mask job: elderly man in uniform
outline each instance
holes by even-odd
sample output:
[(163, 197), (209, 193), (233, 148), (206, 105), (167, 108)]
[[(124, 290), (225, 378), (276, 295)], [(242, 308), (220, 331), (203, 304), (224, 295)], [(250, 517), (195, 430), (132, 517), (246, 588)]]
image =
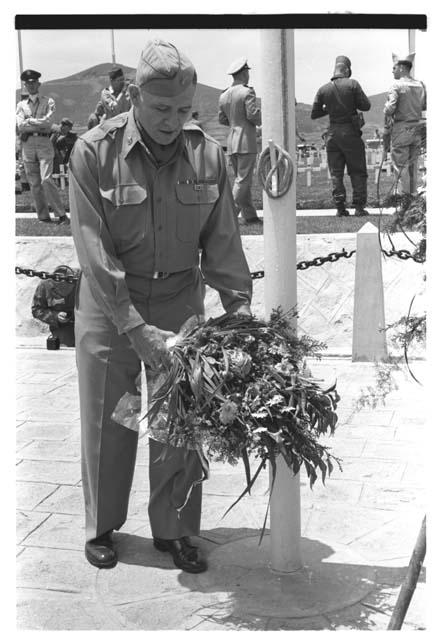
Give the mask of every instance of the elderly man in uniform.
[[(148, 373), (160, 372), (171, 361), (166, 341), (193, 315), (204, 314), (204, 282), (217, 290), (227, 313), (250, 313), (251, 279), (241, 243), (222, 150), (219, 144), (194, 125), (185, 124), (190, 116), (197, 80), (195, 69), (189, 59), (172, 44), (162, 40), (148, 41), (138, 62), (135, 84), (130, 84), (131, 110), (107, 121), (79, 137), (70, 159), (70, 193), (73, 236), (82, 272), (76, 303), (76, 344), (82, 429), (82, 476), (86, 510), (86, 556), (89, 562), (101, 568), (115, 566), (117, 558), (111, 534), (125, 523), (139, 437), (137, 432), (113, 421), (112, 413), (126, 392), (136, 393), (135, 381), (144, 361)], [(150, 495), (148, 509), (155, 548), (170, 552), (177, 567), (194, 574), (206, 570), (207, 564), (189, 538), (200, 532), (202, 460), (197, 451), (170, 446), (151, 438), (149, 442), (150, 472)]]
[(421, 146), (421, 132), (420, 127), (422, 116), (422, 111), (426, 110), (426, 89), (422, 82), (411, 77), (410, 73), (413, 64), (415, 53), (404, 56), (398, 56), (392, 53), (393, 65), (393, 74), (395, 81), (389, 91), (387, 100), (384, 107), (385, 121), (385, 129), (383, 137), (383, 144), (385, 152), (391, 150), (392, 162), (397, 179), (395, 194), (410, 196), (416, 194), (417, 184), (418, 158)]
[(53, 99), (39, 94), (41, 73), (27, 68), (20, 76), (25, 85), (28, 97), (18, 103), (16, 111), (16, 122), (22, 145), (22, 156), (26, 174), (30, 186), (39, 222), (51, 223), (48, 205), (50, 205), (58, 218), (58, 224), (69, 223), (59, 191), (52, 176), (53, 170), (54, 150), (50, 140), (50, 135), (55, 109), (55, 103)]
[(338, 56), (335, 63), (335, 67), (331, 81), (321, 87), (316, 94), (312, 108), (311, 118), (316, 119), (329, 114), (330, 125), (326, 135), (326, 146), (328, 163), (332, 181), (332, 194), (337, 210), (336, 216), (348, 216), (349, 212), (346, 208), (346, 190), (343, 182), (345, 165), (351, 180), (353, 195), (354, 215), (359, 216), (369, 215), (365, 208), (367, 200), (367, 173), (365, 147), (362, 137), (362, 132), (358, 124), (357, 110), (366, 111), (370, 109), (370, 102), (357, 80), (351, 78), (351, 61), (345, 56)]
[(128, 93), (128, 89), (122, 68), (118, 67), (111, 70), (109, 74), (110, 86), (102, 90), (101, 95), (101, 102), (107, 119), (129, 110), (131, 106), (130, 97)]
[(218, 114), (219, 122), (230, 127), (227, 143), (227, 150), (235, 175), (235, 181), (233, 187), (233, 198), (241, 214), (240, 221), (248, 225), (263, 222), (258, 216), (252, 201), (251, 188), (254, 169), (256, 161), (257, 149), (256, 127), (261, 125), (261, 112), (258, 106), (254, 89), (248, 86), (249, 78), (249, 67), (245, 58), (241, 58), (234, 62), (229, 68), (227, 73), (233, 76), (233, 84), (223, 92), (219, 99), (219, 109)]

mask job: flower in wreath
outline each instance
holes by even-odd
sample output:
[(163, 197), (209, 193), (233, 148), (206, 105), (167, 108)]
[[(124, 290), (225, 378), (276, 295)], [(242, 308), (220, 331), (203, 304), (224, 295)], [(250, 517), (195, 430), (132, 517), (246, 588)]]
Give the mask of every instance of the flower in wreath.
[(224, 425), (228, 425), (232, 424), (238, 413), (238, 409), (237, 405), (233, 401), (227, 400), (222, 405), (219, 412), (219, 416), (220, 422)]
[(230, 363), (231, 370), (237, 375), (243, 379), (247, 377), (251, 369), (252, 365), (252, 359), (250, 355), (241, 349), (236, 348), (231, 350), (228, 350), (228, 354)]

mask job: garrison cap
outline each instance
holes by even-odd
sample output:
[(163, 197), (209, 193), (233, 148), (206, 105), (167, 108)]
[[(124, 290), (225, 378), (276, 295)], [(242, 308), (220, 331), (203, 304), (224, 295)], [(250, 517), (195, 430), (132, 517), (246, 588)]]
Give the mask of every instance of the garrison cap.
[(197, 74), (191, 61), (171, 43), (160, 39), (154, 39), (147, 43), (141, 53), (136, 74), (136, 84), (141, 87), (147, 92), (157, 96), (172, 97), (181, 94), (191, 85), (197, 83)]
[(63, 125), (67, 125), (72, 127), (74, 123), (73, 122), (73, 121), (66, 117), (64, 117), (63, 119), (62, 117), (60, 124)]
[(37, 80), (41, 77), (41, 73), (37, 71), (31, 69), (27, 69), (22, 72), (20, 77), (21, 81), (25, 81), (24, 82), (33, 80)]
[(244, 69), (251, 69), (248, 65), (247, 59), (244, 57), (242, 57), (232, 62), (227, 71), (227, 75), (231, 75), (235, 74)]
[(411, 53), (406, 56), (400, 56), (394, 53), (392, 53), (392, 59), (394, 64), (403, 64), (407, 65), (411, 68), (413, 64), (415, 56), (415, 53)]

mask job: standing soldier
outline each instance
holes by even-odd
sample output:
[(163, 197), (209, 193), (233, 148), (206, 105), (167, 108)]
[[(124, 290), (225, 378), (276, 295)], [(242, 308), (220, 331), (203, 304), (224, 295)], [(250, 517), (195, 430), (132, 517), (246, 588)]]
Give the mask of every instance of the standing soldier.
[(421, 132), (420, 127), (422, 116), (422, 111), (426, 110), (426, 89), (422, 82), (411, 77), (410, 74), (415, 54), (414, 53), (402, 57), (392, 54), (393, 64), (392, 70), (395, 81), (389, 91), (387, 101), (384, 106), (385, 122), (385, 129), (383, 140), (385, 152), (390, 149), (392, 162), (397, 179), (395, 193), (401, 196), (410, 196), (416, 194), (417, 184), (418, 158), (421, 146)]
[(105, 113), (107, 119), (115, 116), (130, 109), (131, 104), (127, 86), (122, 68), (118, 67), (111, 70), (109, 74), (110, 86), (102, 90), (101, 95), (101, 100)]
[(329, 114), (330, 125), (325, 137), (328, 163), (332, 181), (332, 194), (337, 210), (336, 216), (348, 216), (350, 212), (346, 208), (346, 192), (343, 179), (346, 165), (352, 184), (354, 212), (355, 216), (364, 216), (369, 215), (365, 208), (367, 200), (367, 173), (365, 149), (358, 117), (357, 110), (366, 111), (370, 109), (370, 102), (359, 84), (355, 79), (351, 79), (351, 61), (345, 56), (337, 56), (334, 71), (331, 81), (321, 87), (316, 94), (312, 108), (311, 118), (316, 119)]
[(240, 221), (248, 225), (263, 222), (258, 216), (252, 201), (251, 188), (254, 168), (256, 163), (257, 147), (256, 127), (261, 125), (261, 112), (258, 106), (254, 89), (248, 86), (249, 76), (249, 67), (245, 58), (241, 58), (234, 62), (229, 68), (227, 73), (233, 76), (233, 84), (221, 94), (219, 101), (219, 122), (230, 127), (227, 143), (227, 150), (235, 175), (235, 181), (233, 187), (233, 198), (241, 214)]
[(58, 189), (52, 176), (53, 170), (54, 150), (50, 139), (50, 135), (55, 109), (55, 103), (53, 99), (39, 94), (41, 73), (29, 69), (20, 74), (29, 95), (18, 103), (16, 111), (16, 122), (22, 145), (22, 154), (25, 170), (30, 187), (39, 221), (46, 223), (51, 222), (48, 206), (49, 203), (58, 218), (58, 224), (69, 223)]
[[(191, 61), (172, 44), (161, 40), (148, 41), (138, 61), (135, 83), (130, 86), (132, 109), (108, 120), (79, 137), (70, 158), (70, 194), (73, 238), (82, 270), (75, 313), (76, 344), (82, 430), (82, 476), (86, 513), (86, 557), (91, 564), (101, 568), (113, 567), (118, 560), (111, 533), (122, 526), (126, 519), (139, 433), (118, 423), (112, 416), (120, 399), (128, 392), (136, 393), (135, 381), (143, 360), (151, 376), (172, 362), (166, 342), (191, 316), (204, 314), (205, 281), (218, 292), (227, 313), (250, 313), (251, 279), (242, 246), (221, 146), (197, 127), (185, 124), (190, 116), (197, 82), (197, 74)], [(200, 533), (202, 461), (198, 451), (166, 445), (152, 436), (149, 442), (150, 493), (148, 509), (155, 548), (171, 553), (176, 567), (197, 574), (208, 567), (188, 538)]]

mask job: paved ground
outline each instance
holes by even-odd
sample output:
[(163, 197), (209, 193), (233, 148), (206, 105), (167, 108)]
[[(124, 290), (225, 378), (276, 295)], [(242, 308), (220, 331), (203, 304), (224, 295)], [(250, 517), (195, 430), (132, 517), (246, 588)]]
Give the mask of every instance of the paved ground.
[[(222, 514), (243, 488), (243, 468), (215, 464), (204, 488), (202, 530), (199, 542), (209, 559), (209, 572), (200, 576), (187, 575), (173, 567), (169, 558), (153, 549), (147, 517), (148, 478), (147, 473), (148, 446), (145, 438), (141, 438), (127, 524), (116, 536), (120, 560), (115, 570), (99, 571), (87, 563), (83, 554), (83, 508), (80, 481), (77, 383), (73, 350), (45, 351), (44, 336), (30, 347), (17, 344), (17, 585), (18, 589), (17, 624), (19, 630), (153, 630), (157, 629), (200, 630), (386, 630), (426, 508), (424, 490), (426, 479), (422, 462), (426, 436), (423, 390), (405, 374), (399, 376), (399, 387), (379, 409), (353, 413), (352, 402), (372, 379), (374, 366), (341, 358), (328, 358), (312, 366), (313, 372), (327, 380), (337, 377), (342, 400), (339, 408), (340, 424), (336, 435), (330, 442), (335, 454), (342, 458), (345, 469), (311, 491), (303, 475), (301, 481), (302, 558), (307, 568), (315, 556), (317, 563), (312, 571), (281, 579), (260, 565), (267, 552), (268, 537), (257, 552), (257, 564), (249, 571), (240, 557), (228, 566), (228, 558), (238, 550), (252, 554), (252, 539), (257, 536), (263, 521), (266, 504), (267, 474), (261, 477), (255, 490), (222, 520)], [(304, 616), (290, 599), (301, 576), (320, 589), (324, 575), (332, 586), (344, 576), (348, 593), (356, 594), (350, 603), (338, 600), (339, 589), (331, 606), (325, 606), (321, 597), (315, 604), (318, 611)], [(405, 630), (425, 629), (426, 623), (424, 568), (405, 622)], [(277, 592), (281, 601), (288, 595), (288, 611), (276, 608), (266, 595)], [(423, 381), (427, 372), (424, 361), (413, 363), (413, 372)], [(252, 592), (257, 606), (252, 609)]]

